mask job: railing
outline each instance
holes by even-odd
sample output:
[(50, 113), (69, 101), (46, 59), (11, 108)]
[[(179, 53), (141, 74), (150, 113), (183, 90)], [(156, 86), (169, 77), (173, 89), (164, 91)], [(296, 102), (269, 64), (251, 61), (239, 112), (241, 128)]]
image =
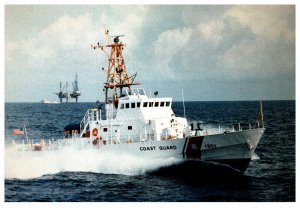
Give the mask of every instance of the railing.
[(92, 121), (100, 121), (101, 119), (101, 110), (93, 109), (88, 109), (80, 124), (80, 136), (81, 138), (83, 134), (87, 132), (86, 131), (88, 124)]
[(37, 145), (41, 147), (39, 150), (58, 150), (67, 147), (78, 149), (100, 148), (105, 145), (114, 145), (123, 143), (123, 144), (127, 143), (127, 144), (139, 142), (145, 142), (154, 140), (154, 133), (143, 133), (139, 134), (117, 134), (113, 135), (109, 134), (100, 138), (98, 141), (96, 138), (85, 138), (76, 137), (60, 139), (29, 139), (27, 143), (26, 140), (16, 140), (18, 141), (13, 140), (12, 144), (17, 148), (17, 150), (23, 151), (32, 150), (37, 150), (35, 149)]
[(221, 126), (222, 125), (214, 126), (216, 125), (210, 126), (206, 126), (202, 124), (201, 130), (196, 128), (192, 130), (191, 131), (188, 127), (183, 131), (185, 136), (184, 137), (200, 136), (210, 135), (219, 134), (224, 134), (232, 132), (237, 132), (241, 131), (257, 129), (261, 128), (265, 128), (264, 124), (263, 124), (259, 122), (255, 122), (254, 125), (242, 123), (237, 123), (232, 125), (231, 127), (227, 125), (227, 127)]

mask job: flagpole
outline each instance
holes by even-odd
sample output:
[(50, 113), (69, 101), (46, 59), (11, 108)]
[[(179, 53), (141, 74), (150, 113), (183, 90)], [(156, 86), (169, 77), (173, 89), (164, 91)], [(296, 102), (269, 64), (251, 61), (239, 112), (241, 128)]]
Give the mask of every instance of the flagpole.
[(28, 144), (28, 141), (27, 130), (24, 122), (24, 127), (23, 127), (26, 141), (26, 144)]
[(262, 126), (262, 128), (264, 128), (264, 124), (263, 111), (262, 101), (260, 98), (260, 111)]

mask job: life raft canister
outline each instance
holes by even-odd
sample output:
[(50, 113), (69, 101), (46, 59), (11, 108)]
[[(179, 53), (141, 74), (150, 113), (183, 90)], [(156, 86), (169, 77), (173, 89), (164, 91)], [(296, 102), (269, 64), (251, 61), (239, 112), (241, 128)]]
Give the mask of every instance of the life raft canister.
[(92, 130), (92, 134), (93, 136), (97, 136), (98, 134), (98, 130), (99, 129), (95, 128)]

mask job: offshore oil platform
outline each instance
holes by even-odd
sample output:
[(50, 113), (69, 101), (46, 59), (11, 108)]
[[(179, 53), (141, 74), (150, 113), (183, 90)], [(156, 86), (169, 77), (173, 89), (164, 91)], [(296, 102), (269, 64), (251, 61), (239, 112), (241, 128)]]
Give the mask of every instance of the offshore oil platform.
[[(81, 96), (81, 91), (79, 90), (78, 83), (78, 79), (77, 72), (75, 76), (75, 80), (73, 83), (72, 81), (73, 91), (71, 92), (68, 91), (68, 82), (65, 83), (67, 84), (62, 87), (62, 82), (60, 82), (60, 91), (57, 93), (54, 94), (58, 95), (59, 100), (60, 98), (60, 103), (62, 103), (62, 100), (65, 99), (66, 99), (66, 102), (68, 102), (70, 98), (75, 98), (76, 100), (76, 104), (78, 101), (78, 97)], [(65, 89), (65, 93), (64, 91)]]

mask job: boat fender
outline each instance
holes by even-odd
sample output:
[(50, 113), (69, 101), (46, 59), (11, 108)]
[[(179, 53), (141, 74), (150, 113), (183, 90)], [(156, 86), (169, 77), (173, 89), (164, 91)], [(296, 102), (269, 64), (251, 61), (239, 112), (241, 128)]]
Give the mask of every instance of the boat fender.
[(93, 146), (94, 145), (100, 144), (99, 143), (100, 138), (98, 137), (96, 137), (92, 142)]
[(95, 128), (92, 130), (92, 134), (93, 136), (97, 136), (98, 134), (98, 130), (99, 129)]
[(133, 140), (131, 138), (127, 140), (128, 145), (129, 144), (133, 143)]

